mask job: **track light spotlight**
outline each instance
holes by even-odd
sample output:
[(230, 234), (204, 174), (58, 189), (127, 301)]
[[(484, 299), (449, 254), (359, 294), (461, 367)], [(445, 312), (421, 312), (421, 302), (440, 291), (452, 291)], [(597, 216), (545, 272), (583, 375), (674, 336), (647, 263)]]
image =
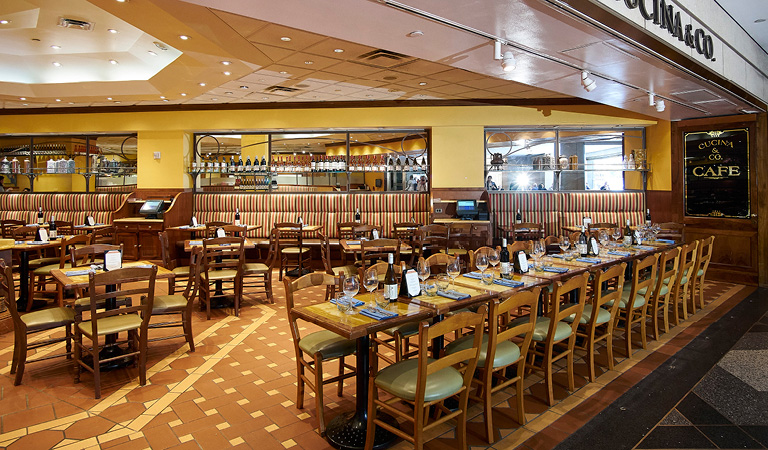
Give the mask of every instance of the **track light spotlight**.
[(597, 86), (596, 81), (588, 76), (590, 75), (588, 71), (584, 70), (581, 75), (581, 83), (584, 89), (588, 92), (590, 92), (594, 90)]
[(494, 41), (494, 60), (501, 60), (501, 64), (503, 71), (508, 72), (513, 71), (516, 67), (516, 61), (514, 55), (512, 51), (507, 51), (502, 54), (501, 49), (502, 43), (499, 41)]
[(649, 106), (655, 106), (657, 112), (662, 112), (664, 111), (666, 106), (664, 101), (665, 100), (661, 99), (656, 100), (655, 95), (656, 94), (650, 93), (649, 94)]
[(656, 111), (659, 112), (663, 112), (665, 109), (665, 104), (664, 100), (660, 99), (661, 100), (657, 100), (656, 105)]

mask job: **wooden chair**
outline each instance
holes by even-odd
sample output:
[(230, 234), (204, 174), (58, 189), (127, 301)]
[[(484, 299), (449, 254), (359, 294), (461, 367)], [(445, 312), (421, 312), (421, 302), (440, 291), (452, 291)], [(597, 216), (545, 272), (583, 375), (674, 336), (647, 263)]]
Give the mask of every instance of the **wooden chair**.
[(488, 245), (490, 241), (489, 239), (491, 231), (490, 223), (485, 224), (481, 224), (473, 223), (471, 229), (471, 241), (469, 248), (473, 249)]
[[(132, 267), (112, 270), (108, 272), (89, 273), (89, 290), (91, 298), (89, 320), (77, 323), (75, 327), (74, 353), (75, 357), (75, 383), (79, 383), (82, 367), (93, 373), (94, 379), (95, 398), (100, 398), (100, 364), (132, 356), (136, 357), (139, 370), (139, 382), (142, 386), (146, 384), (147, 332), (153, 306), (155, 281), (157, 270), (157, 265), (150, 268)], [(100, 344), (100, 338), (128, 331), (129, 352), (101, 359), (100, 351), (104, 348), (117, 345), (118, 342), (110, 343), (108, 339), (104, 344)], [(137, 306), (128, 305), (112, 309), (106, 308), (102, 310), (96, 305), (106, 303), (110, 298), (125, 297), (134, 295), (145, 296), (146, 300)], [(92, 366), (82, 360), (83, 351), (92, 357)], [(138, 287), (124, 288), (128, 283), (133, 287), (138, 280), (143, 283)], [(83, 343), (84, 336), (91, 341), (89, 345)], [(114, 291), (106, 288), (109, 286), (117, 286)]]
[(650, 305), (651, 310), (650, 313), (652, 324), (653, 335), (654, 339), (658, 340), (660, 336), (659, 331), (659, 320), (661, 315), (663, 333), (669, 332), (669, 308), (670, 298), (672, 294), (679, 264), (681, 251), (681, 247), (677, 247), (662, 253), (655, 283), (654, 290)]
[(428, 257), (427, 257), (425, 261), (430, 268), (430, 270), (433, 275), (439, 273), (446, 273), (447, 265), (453, 262), (457, 258), (450, 255), (443, 253), (436, 253)]
[(687, 320), (688, 316), (688, 290), (695, 276), (696, 260), (699, 241), (692, 241), (694, 242), (682, 246), (680, 259), (671, 299), (672, 314), (674, 325), (679, 325), (682, 315), (682, 320)]
[[(486, 246), (482, 246), (474, 250), (470, 250), (469, 255), (469, 266), (468, 271), (475, 271), (476, 267), (475, 261), (478, 254), (482, 253), (486, 253), (492, 250), (498, 252), (500, 251), (500, 247), (498, 246), (494, 248)], [(489, 268), (491, 267), (489, 263)]]
[(473, 243), (472, 224), (468, 223), (455, 222), (455, 223), (450, 224), (448, 234), (448, 246), (446, 253), (461, 257), (466, 261), (468, 259), (468, 255)]
[(299, 267), (310, 262), (310, 249), (303, 245), (303, 236), (301, 223), (284, 222), (282, 223), (275, 223), (273, 228), (277, 228), (279, 232), (279, 280), (282, 280), (284, 271), (289, 267)]
[[(585, 273), (571, 278), (564, 282), (556, 281), (550, 299), (547, 317), (537, 317), (532, 339), (533, 339), (526, 368), (543, 372), (547, 391), (546, 400), (549, 406), (554, 406), (553, 373), (553, 363), (563, 358), (567, 359), (568, 390), (572, 392), (575, 388), (573, 367), (574, 351), (578, 321), (567, 322), (563, 320), (572, 315), (580, 318), (586, 299), (586, 291), (589, 274)], [(578, 291), (577, 302), (561, 304), (561, 299), (566, 298), (574, 291)], [(527, 321), (527, 317), (511, 322), (515, 325), (521, 321)]]
[(170, 244), (167, 231), (158, 232), (159, 244), (160, 242), (161, 258), (163, 267), (173, 272), (174, 276), (175, 277), (169, 278), (169, 294), (175, 294), (176, 288), (176, 281), (184, 281), (188, 284), (190, 277), (190, 266), (177, 266), (177, 260), (170, 258)]
[(545, 238), (544, 239), (544, 244), (548, 247), (551, 245), (558, 244), (560, 241), (558, 236), (550, 235)]
[[(319, 231), (318, 235), (321, 241), (321, 257), (324, 269), (329, 275), (338, 276), (343, 273), (346, 276), (352, 276), (358, 273), (358, 267), (353, 264), (348, 264), (340, 266), (333, 266), (331, 258), (330, 241), (327, 235), (326, 235)], [(329, 301), (333, 296), (335, 292), (335, 287), (329, 285), (326, 289), (326, 294), (325, 301)]]
[[(305, 336), (301, 335), (298, 318), (293, 312), (295, 301), (295, 295), (301, 290), (318, 286), (332, 286), (339, 287), (343, 277), (335, 277), (326, 273), (315, 272), (293, 280), (287, 278), (283, 280), (286, 294), (286, 306), (294, 347), (297, 366), (297, 394), (296, 405), (297, 409), (303, 409), (305, 384), (315, 392), (315, 403), (321, 436), (325, 433), (324, 405), (324, 398), (323, 387), (328, 384), (337, 383), (337, 395), (341, 398), (343, 391), (343, 381), (356, 375), (355, 367), (345, 362), (345, 357), (355, 354), (356, 350), (356, 341), (346, 339), (331, 331), (327, 330), (316, 331)], [(339, 361), (338, 375), (328, 378), (323, 377), (323, 364), (336, 359)]]
[[(263, 293), (266, 297), (267, 303), (274, 304), (274, 300), (272, 288), (272, 270), (278, 263), (278, 238), (273, 239), (272, 235), (278, 235), (279, 231), (273, 229), (270, 234), (268, 253), (263, 263), (259, 262), (248, 262), (244, 260), (243, 265), (243, 289), (248, 288), (256, 288), (256, 290), (248, 293)], [(242, 230), (242, 236), (246, 232)]]
[[(69, 359), (72, 354), (72, 326), (74, 322), (74, 312), (71, 308), (57, 307), (31, 312), (21, 315), (17, 308), (12, 268), (0, 259), (0, 296), (5, 299), (13, 323), (14, 347), (10, 374), (15, 374), (14, 385), (21, 384), (26, 364), (63, 356)], [(48, 355), (31, 360), (26, 359), (28, 351), (46, 346), (60, 343), (65, 342), (66, 349), (65, 353)], [(43, 332), (50, 335), (55, 335), (53, 331), (64, 328), (64, 336), (45, 339), (36, 339), (30, 344), (28, 340), (30, 335)]]
[(91, 238), (90, 244), (103, 244), (116, 245), (116, 235), (114, 226), (110, 226), (95, 230), (90, 234)]
[[(235, 317), (239, 315), (239, 310), (242, 293), (243, 267), (243, 237), (225, 237), (219, 238), (203, 239), (203, 246), (202, 273), (200, 291), (200, 301), (206, 305), (206, 318), (210, 320), (211, 299), (216, 295), (215, 289), (231, 289), (233, 293)], [(229, 283), (229, 287), (224, 285)]]
[(685, 242), (685, 237), (684, 233), (685, 229), (685, 225), (681, 223), (673, 222), (665, 222), (659, 224), (660, 230), (661, 231), (657, 234), (657, 238), (670, 239), (676, 242)]
[(696, 269), (691, 288), (691, 296), (692, 312), (694, 314), (698, 296), (698, 307), (702, 309), (704, 308), (703, 288), (709, 264), (711, 260), (713, 250), (714, 236), (709, 237), (701, 240), (698, 248), (696, 262)]
[[(50, 250), (46, 253), (40, 250), (34, 251), (34, 258), (31, 251), (28, 267), (31, 269), (35, 269), (39, 267), (58, 263), (60, 259), (59, 248), (54, 249), (56, 250)], [(25, 226), (27, 225), (14, 228), (11, 232), (11, 237), (15, 240), (19, 241), (26, 240), (34, 240), (38, 230), (38, 226)]]
[(220, 221), (210, 221), (205, 224), (206, 228), (205, 237), (210, 238), (214, 238), (216, 233), (216, 229), (231, 224), (230, 222)]
[(515, 242), (507, 244), (507, 248), (510, 254), (510, 256), (517, 252), (521, 251), (525, 251), (526, 253), (530, 253), (531, 249), (531, 241), (515, 241)]
[[(368, 417), (365, 450), (373, 450), (374, 427), (380, 427), (412, 443), (416, 450), (423, 450), (425, 433), (452, 419), (457, 420), (456, 433), (459, 449), (466, 448), (467, 405), (471, 380), (476, 368), (482, 337), (482, 330), (486, 308), (483, 304), (478, 313), (466, 312), (458, 313), (430, 326), (426, 321), (419, 324), (419, 350), (417, 358), (400, 361), (379, 371), (371, 370), (368, 395)], [(428, 350), (429, 343), (436, 338), (470, 327), (475, 333), (471, 344), (466, 348), (434, 360)], [(408, 433), (377, 417), (378, 410), (413, 423), (413, 434)], [(445, 398), (459, 396), (458, 410), (450, 410), (443, 405)], [(432, 406), (444, 414), (439, 418), (428, 422), (429, 411)], [(407, 413), (397, 406), (401, 401), (413, 407)], [(379, 389), (393, 398), (385, 400), (379, 399)]]
[(241, 237), (245, 237), (247, 230), (247, 225), (242, 225), (224, 224), (216, 228), (221, 228), (224, 232), (226, 236)]
[(394, 263), (398, 265), (400, 264), (400, 250), (401, 242), (397, 239), (391, 239), (381, 238), (383, 239), (366, 240), (361, 241), (361, 248), (360, 257), (361, 267), (364, 269), (376, 261), (387, 260), (389, 254), (393, 254), (394, 258)]
[(448, 227), (438, 224), (431, 224), (420, 227), (416, 237), (416, 245), (413, 249), (417, 252), (414, 256), (415, 260), (419, 257), (427, 257), (433, 254), (441, 252), (446, 253), (448, 244)]
[[(71, 249), (79, 245), (84, 245), (88, 243), (91, 238), (87, 235), (75, 235), (68, 238), (62, 238), (59, 253), (59, 261), (56, 263), (38, 267), (31, 272), (30, 279), (30, 286), (27, 306), (28, 312), (32, 306), (35, 294), (40, 294), (51, 293), (56, 295), (56, 301), (58, 306), (64, 306), (64, 295), (63, 286), (55, 280), (51, 274), (52, 270), (59, 269), (63, 269), (71, 267), (71, 259), (70, 257)], [(56, 288), (50, 291), (46, 290), (46, 284), (54, 284)]]
[(9, 219), (5, 219), (0, 222), (0, 232), (3, 238), (9, 238), (13, 237), (12, 231), (17, 228), (26, 225), (26, 222), (22, 220)]
[[(175, 328), (181, 327), (183, 333), (179, 334), (148, 339), (149, 342), (184, 337), (189, 346), (191, 352), (195, 352), (195, 347), (191, 321), (193, 304), (198, 294), (200, 283), (201, 264), (203, 251), (201, 247), (193, 247), (190, 255), (189, 280), (182, 294), (155, 295), (150, 314), (155, 317), (176, 315), (180, 316), (178, 321), (166, 321), (159, 323), (149, 323), (149, 329)], [(146, 304), (147, 298), (141, 297), (142, 304)]]
[(400, 252), (401, 258), (407, 260), (409, 266), (413, 266), (416, 252), (415, 248), (416, 242), (416, 235), (421, 224), (418, 224), (414, 222), (401, 222), (393, 224), (392, 239), (399, 239), (404, 244), (406, 244), (412, 248), (406, 249), (401, 248)]
[(56, 220), (55, 222), (57, 230), (57, 236), (74, 235), (74, 231), (75, 229), (72, 221), (62, 220)]
[[(523, 426), (526, 422), (524, 410), (524, 384), (525, 364), (536, 321), (538, 304), (541, 287), (528, 291), (521, 291), (503, 299), (491, 301), (488, 319), (488, 331), (483, 337), (474, 381), (479, 385), (477, 396), (470, 393), (471, 398), (483, 404), (487, 443), (493, 443), (496, 439), (493, 431), (492, 418), (492, 395), (515, 383), (516, 389), (516, 399), (518, 423)], [(469, 347), (474, 339), (474, 335), (467, 335), (447, 345), (444, 353), (450, 354)], [(528, 320), (520, 321), (513, 326), (507, 326), (510, 322), (510, 314), (521, 309), (529, 310)], [(517, 366), (514, 371), (510, 370), (513, 366)]]
[[(576, 335), (582, 339), (582, 344), (576, 343), (575, 348), (587, 351), (587, 362), (590, 383), (595, 381), (595, 345), (601, 341), (605, 341), (609, 370), (614, 369), (613, 344), (613, 329), (623, 291), (626, 262), (597, 272), (592, 279), (592, 294), (589, 303), (584, 306), (582, 313), (579, 317)], [(572, 322), (576, 320), (577, 315), (572, 315), (562, 319), (566, 322)]]
[(375, 225), (365, 224), (357, 224), (352, 230), (353, 239), (359, 239), (363, 238), (368, 239), (373, 239), (373, 231), (375, 230), (378, 234), (381, 239), (383, 236), (381, 227)]
[[(616, 317), (617, 326), (623, 322), (624, 326), (624, 337), (628, 358), (632, 357), (632, 330), (635, 325), (639, 325), (641, 345), (644, 350), (647, 346), (646, 323), (647, 309), (652, 297), (656, 276), (659, 254), (655, 253), (646, 257), (642, 261), (633, 261), (631, 282), (624, 284), (622, 296), (619, 302), (619, 307)], [(605, 305), (612, 306), (610, 301)]]
[(515, 241), (525, 241), (542, 239), (544, 236), (544, 228), (543, 224), (528, 222), (521, 222), (513, 225), (513, 236)]
[[(346, 239), (351, 240), (355, 239), (354, 228), (359, 226), (362, 224), (358, 222), (340, 222), (336, 224), (337, 234), (338, 239)], [(342, 266), (347, 265), (347, 258), (352, 257), (353, 261), (357, 261), (358, 254), (355, 252), (350, 252), (340, 249)]]
[(610, 229), (616, 228), (619, 226), (615, 223), (603, 222), (596, 222), (598, 223), (593, 223), (589, 224), (588, 228), (591, 232), (591, 230)]

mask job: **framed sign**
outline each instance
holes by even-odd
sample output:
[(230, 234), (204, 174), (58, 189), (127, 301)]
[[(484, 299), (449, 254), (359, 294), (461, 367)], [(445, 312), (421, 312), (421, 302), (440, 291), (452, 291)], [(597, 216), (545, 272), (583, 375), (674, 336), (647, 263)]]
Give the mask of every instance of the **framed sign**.
[(749, 135), (747, 127), (727, 130), (684, 133), (685, 189), (685, 216), (695, 216), (737, 218), (750, 218), (750, 204)]

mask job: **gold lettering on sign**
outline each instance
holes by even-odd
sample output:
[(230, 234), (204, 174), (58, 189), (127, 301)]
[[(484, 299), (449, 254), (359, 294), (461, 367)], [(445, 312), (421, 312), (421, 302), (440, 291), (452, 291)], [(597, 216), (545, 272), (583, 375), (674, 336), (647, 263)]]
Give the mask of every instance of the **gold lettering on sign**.
[(739, 166), (712, 165), (714, 166), (698, 166), (693, 168), (692, 172), (694, 176), (707, 178), (718, 179), (728, 177), (737, 177), (741, 175)]

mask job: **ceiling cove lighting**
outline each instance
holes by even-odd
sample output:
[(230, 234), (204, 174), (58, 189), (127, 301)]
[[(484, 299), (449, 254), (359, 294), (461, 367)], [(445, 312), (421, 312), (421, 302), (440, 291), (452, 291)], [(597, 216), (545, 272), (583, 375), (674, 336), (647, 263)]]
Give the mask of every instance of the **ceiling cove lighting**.
[(61, 49), (61, 46), (57, 45), (52, 45), (49, 47), (56, 50)]
[(596, 81), (588, 75), (591, 73), (585, 70), (581, 72), (581, 84), (586, 91), (589, 92), (593, 91), (597, 86)]
[(507, 51), (502, 54), (502, 42), (497, 40), (494, 43), (494, 60), (500, 60), (502, 68), (505, 72), (509, 72), (514, 70), (516, 66), (516, 63), (514, 55), (511, 51)]
[(117, 65), (120, 63), (117, 60), (111, 59), (110, 58), (109, 63), (113, 65)]
[(221, 64), (227, 66), (231, 65), (233, 63), (230, 61), (221, 61)]

